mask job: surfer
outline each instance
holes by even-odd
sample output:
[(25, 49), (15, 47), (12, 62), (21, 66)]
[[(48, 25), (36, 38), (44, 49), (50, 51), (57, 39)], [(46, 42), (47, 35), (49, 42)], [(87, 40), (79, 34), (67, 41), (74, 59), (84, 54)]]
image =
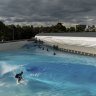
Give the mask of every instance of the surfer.
[(47, 51), (50, 51), (48, 49), (47, 47)]
[(56, 55), (55, 51), (53, 54), (54, 55)]
[(14, 76), (16, 77), (14, 78), (17, 78), (18, 82), (19, 84), (20, 82), (23, 78), (22, 79), (23, 71), (22, 71)]

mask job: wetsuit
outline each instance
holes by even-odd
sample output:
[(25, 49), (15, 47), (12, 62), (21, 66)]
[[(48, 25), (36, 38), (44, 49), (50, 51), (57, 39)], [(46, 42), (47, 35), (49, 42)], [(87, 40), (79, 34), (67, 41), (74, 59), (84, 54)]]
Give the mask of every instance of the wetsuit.
[(15, 75), (15, 78), (19, 79), (18, 80), (19, 83), (22, 79), (22, 76), (23, 72), (20, 73)]

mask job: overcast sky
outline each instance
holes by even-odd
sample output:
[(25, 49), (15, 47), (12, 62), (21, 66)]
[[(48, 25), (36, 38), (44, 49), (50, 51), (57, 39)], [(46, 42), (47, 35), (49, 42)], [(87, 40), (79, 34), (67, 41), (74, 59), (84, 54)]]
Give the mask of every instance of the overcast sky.
[(26, 23), (39, 24), (50, 24), (55, 23), (59, 21), (64, 23), (67, 24), (85, 24), (89, 25), (92, 24), (96, 24), (96, 0), (0, 0), (0, 20), (4, 21), (6, 23), (22, 23), (28, 24)]

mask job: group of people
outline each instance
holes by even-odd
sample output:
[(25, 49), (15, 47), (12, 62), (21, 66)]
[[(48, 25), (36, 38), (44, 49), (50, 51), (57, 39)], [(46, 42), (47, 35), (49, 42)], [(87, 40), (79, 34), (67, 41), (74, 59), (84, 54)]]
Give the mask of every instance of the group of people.
[[(53, 54), (54, 55), (56, 55), (55, 51)], [(46, 50), (49, 51), (48, 47)], [(41, 49), (44, 50), (44, 47)]]

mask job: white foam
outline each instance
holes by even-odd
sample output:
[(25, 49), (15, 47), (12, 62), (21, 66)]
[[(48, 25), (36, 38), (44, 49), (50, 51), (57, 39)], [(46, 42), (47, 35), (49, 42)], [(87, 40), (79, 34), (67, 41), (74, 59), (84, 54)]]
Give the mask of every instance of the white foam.
[(5, 83), (0, 83), (0, 87), (5, 86)]
[(1, 62), (0, 63), (0, 72), (2, 75), (12, 71), (17, 69), (21, 67), (21, 65), (17, 65), (7, 64), (7, 63), (3, 61)]
[[(96, 38), (90, 37), (67, 37), (53, 36), (36, 36), (38, 39), (50, 42), (53, 43), (51, 42), (62, 44), (77, 45), (82, 46), (88, 47), (86, 46), (92, 47), (96, 47)], [(61, 41), (62, 41), (62, 42), (61, 43)]]

